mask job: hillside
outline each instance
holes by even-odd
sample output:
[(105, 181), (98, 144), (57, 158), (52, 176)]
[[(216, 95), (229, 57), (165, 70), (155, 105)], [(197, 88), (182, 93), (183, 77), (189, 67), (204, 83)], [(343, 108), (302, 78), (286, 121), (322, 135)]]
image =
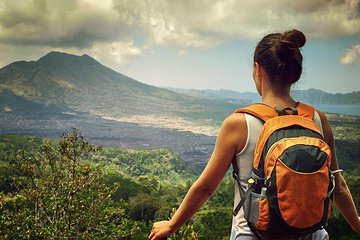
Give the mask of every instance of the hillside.
[[(106, 163), (106, 166), (115, 168), (117, 172), (126, 177), (136, 178), (147, 176), (167, 184), (184, 184), (189, 180), (194, 180), (199, 173), (194, 167), (168, 150), (164, 149), (140, 150), (133, 150), (115, 147), (117, 148), (101, 148), (97, 153), (90, 156), (89, 160), (98, 163)], [(0, 172), (11, 162), (12, 158), (16, 155), (19, 150), (25, 150), (31, 152), (35, 152), (40, 150), (40, 146), (44, 143), (44, 139), (34, 136), (0, 135)], [(0, 174), (0, 178), (4, 176)]]
[(9, 90), (5, 89), (0, 89), (0, 106), (1, 112), (6, 113), (14, 113), (18, 115), (27, 116), (32, 116), (35, 112), (37, 116), (42, 115), (50, 115), (55, 116), (69, 109), (68, 108), (53, 104), (45, 104), (32, 101), (21, 96), (16, 95)]
[(88, 55), (77, 56), (58, 52), (51, 52), (38, 60), (27, 62), (23, 61), (15, 62), (1, 69), (0, 70), (0, 88), (9, 91), (16, 96), (21, 97), (27, 100), (46, 105), (51, 104), (70, 108), (77, 111), (86, 112), (102, 116), (120, 117), (132, 115), (144, 115), (151, 114), (183, 116), (185, 113), (202, 111), (203, 112), (212, 112), (212, 106), (217, 105), (221, 107), (220, 109), (233, 109), (234, 106), (221, 102), (214, 101), (210, 104), (199, 99), (164, 89), (144, 84), (104, 66)]
[(315, 89), (310, 89), (306, 90), (295, 90), (292, 92), (295, 99), (312, 104), (360, 104), (360, 91), (356, 91), (349, 93), (344, 94), (340, 93), (333, 94), (324, 92), (324, 91), (319, 90)]
[(0, 69), (0, 133), (11, 134), (32, 134), (55, 138), (74, 127), (81, 129), (85, 136), (96, 144), (104, 146), (117, 146), (127, 148), (165, 148), (171, 150), (187, 161), (192, 163), (201, 168), (208, 159), (211, 153), (217, 128), (226, 115), (232, 112), (237, 106), (224, 101), (200, 99), (144, 84), (114, 71), (104, 66), (88, 55), (78, 56), (56, 52), (52, 52), (36, 61), (18, 61)]
[[(144, 112), (148, 112), (149, 107), (155, 108), (159, 105), (164, 108), (168, 107), (160, 101), (170, 101), (180, 96), (167, 91), (143, 84), (133, 79), (129, 78), (102, 65), (92, 58), (87, 55), (79, 56), (56, 52), (51, 52), (35, 62), (16, 62), (9, 65), (0, 70), (0, 81), (1, 87), (9, 90), (17, 95), (39, 103), (52, 104), (71, 107), (77, 110), (111, 113), (115, 109), (115, 114), (131, 114), (135, 111)], [(131, 107), (127, 104), (131, 103)]]

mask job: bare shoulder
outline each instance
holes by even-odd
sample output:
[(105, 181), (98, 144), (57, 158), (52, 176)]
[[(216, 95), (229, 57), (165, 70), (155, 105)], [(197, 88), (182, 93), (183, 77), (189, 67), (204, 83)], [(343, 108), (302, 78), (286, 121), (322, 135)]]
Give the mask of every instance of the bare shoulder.
[(241, 113), (234, 113), (230, 115), (229, 115), (223, 122), (219, 132), (218, 138), (223, 139), (236, 146), (236, 153), (240, 152), (244, 147), (246, 142), (247, 136), (247, 126), (246, 122), (245, 115)]
[(326, 115), (322, 112), (320, 110), (316, 109), (316, 111), (319, 115), (322, 122), (325, 121), (327, 121)]
[(244, 126), (246, 130), (246, 122), (245, 115), (241, 113), (234, 113), (230, 115), (223, 121), (221, 128), (224, 128), (230, 130), (240, 129), (244, 130)]

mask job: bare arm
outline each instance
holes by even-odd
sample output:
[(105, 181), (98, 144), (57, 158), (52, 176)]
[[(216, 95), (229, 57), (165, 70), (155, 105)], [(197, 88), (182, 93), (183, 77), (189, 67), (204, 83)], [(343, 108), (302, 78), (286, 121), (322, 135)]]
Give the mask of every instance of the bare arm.
[(154, 223), (153, 229), (149, 237), (150, 240), (160, 239), (173, 233), (185, 223), (198, 211), (214, 192), (220, 183), (230, 166), (234, 155), (244, 147), (246, 140), (247, 132), (245, 118), (243, 114), (233, 114), (226, 119), (220, 128), (213, 153), (207, 165), (201, 175), (189, 190), (178, 209), (170, 221), (165, 221)]
[[(334, 201), (337, 207), (345, 219), (354, 231), (360, 234), (360, 220), (351, 194), (343, 177), (339, 171), (335, 175), (335, 184), (334, 197)], [(321, 117), (324, 134), (325, 140), (329, 145), (332, 151), (332, 162), (331, 167), (333, 171), (339, 169), (338, 163), (336, 158), (334, 137), (330, 126), (328, 121), (323, 113), (319, 112), (320, 117)]]

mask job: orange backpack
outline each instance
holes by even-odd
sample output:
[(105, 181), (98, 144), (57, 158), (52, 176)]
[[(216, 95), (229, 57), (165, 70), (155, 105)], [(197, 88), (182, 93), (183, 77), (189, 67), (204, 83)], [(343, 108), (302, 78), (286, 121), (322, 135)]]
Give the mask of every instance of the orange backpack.
[[(254, 154), (252, 173), (250, 179), (239, 179), (237, 163), (233, 160), (233, 175), (239, 185), (241, 200), (234, 212), (235, 216), (243, 206), (245, 217), (250, 228), (259, 239), (284, 239), (309, 234), (323, 228), (330, 214), (330, 207), (329, 200), (334, 188), (334, 178), (330, 170), (331, 160), (331, 150), (324, 140), (321, 132), (313, 120), (315, 109), (309, 106), (298, 102), (296, 108), (273, 108), (263, 104), (256, 104), (234, 111), (238, 113), (246, 113), (261, 119), (264, 123), (259, 135)], [(242, 188), (241, 183), (247, 182), (247, 189)]]

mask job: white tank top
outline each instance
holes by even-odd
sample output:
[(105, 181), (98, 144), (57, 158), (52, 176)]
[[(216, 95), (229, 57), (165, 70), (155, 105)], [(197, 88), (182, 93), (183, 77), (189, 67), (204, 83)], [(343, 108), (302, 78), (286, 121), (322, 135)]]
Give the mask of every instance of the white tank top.
[[(242, 151), (236, 154), (236, 159), (237, 165), (239, 169), (239, 178), (249, 178), (251, 173), (253, 162), (254, 151), (257, 140), (261, 129), (263, 125), (262, 121), (248, 114), (244, 114), (246, 120), (248, 137), (245, 146)], [(240, 239), (253, 240), (257, 240), (257, 239), (252, 232), (248, 226), (246, 219), (244, 217), (244, 212), (242, 207), (237, 215), (233, 216), (231, 234), (230, 240)], [(240, 197), (238, 184), (236, 182), (235, 186), (234, 199), (234, 210), (242, 198)], [(323, 131), (321, 121), (319, 114), (315, 110), (314, 119), (313, 119), (319, 128), (323, 135)], [(312, 239), (329, 239), (325, 237), (319, 238), (314, 238), (314, 235)], [(245, 190), (247, 185), (244, 183), (242, 183)]]

